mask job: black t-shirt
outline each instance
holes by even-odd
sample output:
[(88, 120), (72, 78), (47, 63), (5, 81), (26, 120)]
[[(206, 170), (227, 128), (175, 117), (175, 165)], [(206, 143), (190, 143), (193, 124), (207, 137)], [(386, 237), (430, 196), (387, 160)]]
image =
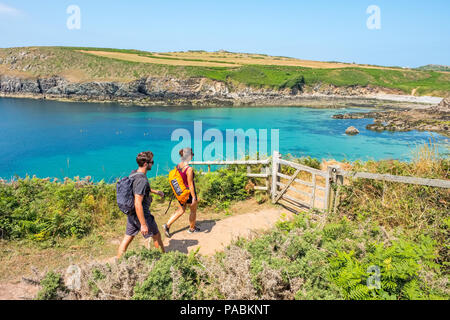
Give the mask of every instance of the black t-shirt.
[[(150, 208), (149, 210), (152, 200), (152, 199), (150, 191), (150, 185), (146, 175), (139, 173), (132, 177), (133, 183), (133, 193), (136, 195), (142, 195), (144, 196), (142, 202), (144, 214), (145, 216), (150, 215)], [(132, 174), (137, 172), (137, 170), (133, 170)]]

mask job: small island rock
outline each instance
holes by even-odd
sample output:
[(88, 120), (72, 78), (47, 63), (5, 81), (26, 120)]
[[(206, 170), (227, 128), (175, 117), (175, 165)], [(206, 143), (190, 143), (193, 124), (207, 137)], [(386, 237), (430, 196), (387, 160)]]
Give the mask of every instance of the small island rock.
[(359, 130), (352, 126), (348, 128), (347, 128), (345, 132), (348, 135), (356, 135), (360, 133)]

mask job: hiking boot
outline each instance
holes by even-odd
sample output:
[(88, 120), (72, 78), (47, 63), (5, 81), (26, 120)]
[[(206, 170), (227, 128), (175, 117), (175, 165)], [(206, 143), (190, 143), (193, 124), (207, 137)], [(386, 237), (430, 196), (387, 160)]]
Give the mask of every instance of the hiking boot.
[(196, 227), (194, 229), (190, 229), (190, 227), (187, 232), (190, 234), (199, 232), (201, 231), (200, 228)]
[(163, 227), (165, 234), (169, 239), (171, 236), (169, 229), (169, 228), (166, 223), (165, 225), (164, 223)]

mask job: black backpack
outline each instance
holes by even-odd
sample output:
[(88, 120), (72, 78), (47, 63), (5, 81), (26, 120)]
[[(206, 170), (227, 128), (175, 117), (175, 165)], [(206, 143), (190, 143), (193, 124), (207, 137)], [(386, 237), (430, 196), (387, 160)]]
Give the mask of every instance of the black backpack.
[(132, 177), (143, 173), (138, 172), (134, 172), (129, 176), (123, 178), (117, 182), (116, 187), (116, 193), (117, 203), (119, 208), (124, 214), (129, 215), (135, 212), (134, 200), (133, 185), (133, 181)]

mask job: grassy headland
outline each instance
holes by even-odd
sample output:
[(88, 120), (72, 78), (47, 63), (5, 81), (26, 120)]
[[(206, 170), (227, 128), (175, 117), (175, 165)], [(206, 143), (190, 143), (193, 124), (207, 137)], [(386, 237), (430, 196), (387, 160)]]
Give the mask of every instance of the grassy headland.
[[(367, 86), (386, 88), (405, 94), (428, 95), (445, 97), (450, 95), (450, 73), (425, 70), (403, 69), (339, 63), (306, 61), (291, 58), (221, 52), (212, 53), (200, 52), (166, 53), (154, 53), (134, 50), (70, 47), (28, 47), (24, 48), (14, 48), (0, 49), (0, 74), (13, 74), (24, 77), (47, 77), (59, 75), (75, 82), (98, 81), (113, 81), (126, 82), (150, 76), (182, 78), (203, 77), (232, 84), (276, 89), (291, 88), (303, 85), (311, 88), (318, 84), (330, 84), (338, 87)], [(117, 53), (121, 56), (108, 55), (104, 53)]]

